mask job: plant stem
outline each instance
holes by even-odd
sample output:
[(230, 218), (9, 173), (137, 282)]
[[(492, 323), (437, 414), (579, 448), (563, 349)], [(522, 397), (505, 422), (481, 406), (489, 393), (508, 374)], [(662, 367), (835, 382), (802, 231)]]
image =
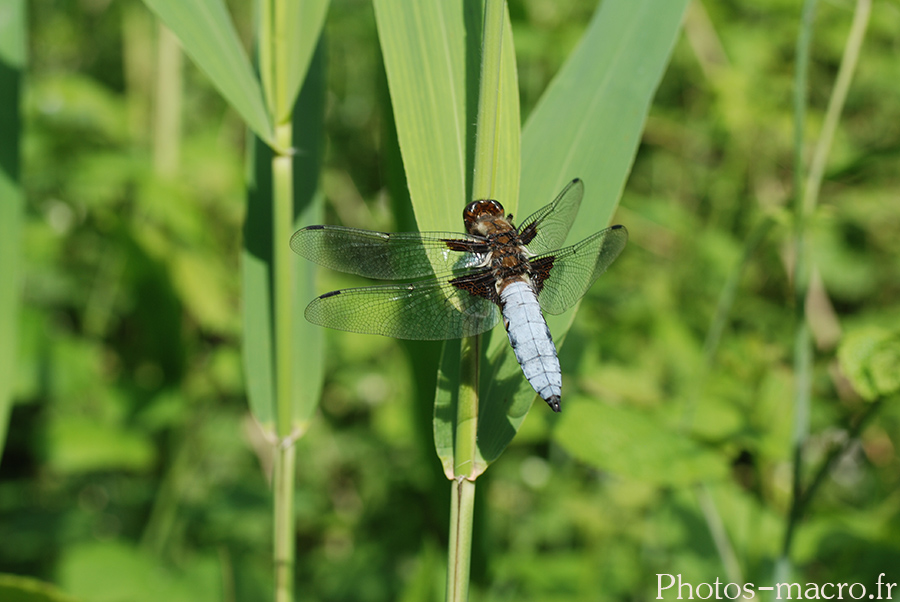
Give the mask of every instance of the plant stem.
[(289, 602), (293, 601), (295, 516), (293, 508), (294, 502), (296, 452), (294, 426), (293, 382), (294, 352), (293, 340), (294, 326), (293, 301), (294, 291), (290, 239), (294, 223), (294, 178), (292, 108), (293, 100), (287, 97), (289, 58), (287, 0), (264, 0), (262, 20), (264, 37), (261, 41), (263, 80), (267, 93), (268, 104), (275, 127), (276, 147), (273, 159), (273, 234), (275, 345), (275, 376), (277, 448), (274, 470), (274, 536), (275, 602)]
[(867, 28), (871, 11), (871, 0), (857, 0), (853, 20), (833, 90), (828, 103), (820, 137), (817, 143), (805, 187), (803, 204), (806, 215), (810, 215), (815, 208), (824, 174), (827, 158), (832, 146), (834, 136), (846, 99), (852, 78), (856, 67)]
[(797, 518), (796, 511), (800, 493), (800, 485), (803, 466), (803, 447), (808, 436), (809, 404), (811, 382), (812, 344), (806, 320), (804, 301), (809, 282), (805, 250), (805, 229), (806, 217), (803, 199), (803, 156), (805, 129), (808, 67), (814, 17), (817, 0), (805, 0), (797, 39), (794, 96), (794, 170), (793, 177), (795, 209), (794, 236), (794, 271), (795, 334), (794, 349), (794, 423), (792, 431), (793, 470), (792, 503), (782, 547), (781, 556), (776, 565), (776, 579), (786, 579), (790, 569), (789, 550)]
[(296, 448), (293, 439), (287, 438), (276, 449), (273, 477), (274, 489), (274, 555), (275, 577), (275, 602), (289, 602), (293, 601), (294, 547), (295, 517), (293, 509)]
[(739, 561), (729, 538), (720, 514), (714, 501), (708, 485), (704, 483), (696, 486), (694, 491), (697, 501), (708, 527), (715, 546), (725, 571), (726, 575), (730, 582), (743, 583), (743, 575)]
[(447, 601), (460, 602), (467, 600), (470, 565), (475, 483), (475, 467), (478, 415), (478, 373), (480, 358), (480, 335), (464, 339), (461, 344), (460, 385), (457, 407), (456, 432), (454, 451), (454, 479), (451, 483), (451, 508), (446, 597)]
[(869, 404), (866, 410), (850, 428), (845, 441), (831, 450), (812, 479), (808, 487), (802, 493), (797, 505), (797, 516), (802, 516), (809, 503), (837, 462), (846, 452), (858, 437), (864, 427), (877, 412), (882, 404), (882, 400), (878, 400)]
[(802, 173), (807, 74), (810, 44), (816, 0), (806, 0), (797, 45), (797, 70), (795, 80), (795, 169), (794, 173), (795, 203), (795, 229), (794, 242), (795, 254), (794, 283), (796, 320), (797, 328), (794, 354), (795, 390), (793, 442), (794, 468), (791, 506), (782, 547), (781, 557), (776, 566), (776, 579), (787, 579), (790, 566), (790, 555), (794, 533), (812, 496), (841, 452), (836, 452), (823, 465), (805, 492), (802, 487), (803, 447), (808, 436), (813, 353), (811, 336), (805, 313), (806, 299), (812, 270), (807, 258), (805, 237), (806, 223), (816, 206), (827, 159), (864, 38), (871, 10), (871, 0), (858, 0), (838, 75), (830, 98), (822, 131), (816, 146), (807, 179), (804, 184)]
[[(447, 600), (457, 602), (467, 601), (471, 553), (471, 548), (476, 470), (478, 410), (479, 365), (481, 352), (480, 336), (464, 339), (461, 346), (460, 379), (460, 392), (458, 397), (454, 457), (455, 479), (452, 484), (450, 539), (448, 557)], [(500, 74), (504, 20), (506, 12), (504, 0), (486, 0), (485, 5), (480, 79), (472, 193), (474, 199), (492, 199), (498, 161), (497, 151)]]
[[(293, 174), (292, 157), (282, 154), (276, 154), (273, 158), (273, 193), (274, 197), (273, 224), (274, 294), (275, 322), (278, 326), (275, 330), (276, 368), (276, 429), (278, 437), (282, 439), (290, 435), (292, 415), (291, 393), (292, 343), (292, 279), (290, 248), (289, 244), (293, 220)], [(290, 123), (277, 128), (277, 136), (280, 142), (285, 142), (290, 148), (291, 130)]]
[(481, 348), (479, 336), (465, 338), (461, 343), (460, 383), (459, 397), (457, 406), (456, 431), (454, 454), (454, 477), (461, 478), (473, 479), (478, 476), (475, 472), (475, 461), (476, 457), (478, 413), (478, 391), (480, 356)]
[[(291, 155), (277, 154), (273, 157), (273, 252), (274, 270), (275, 360), (276, 423), (277, 443), (274, 476), (274, 518), (276, 602), (290, 602), (293, 598), (293, 579), (294, 557), (293, 546), (294, 522), (293, 505), (294, 491), (295, 441), (292, 431), (292, 376), (293, 356), (292, 335), (293, 331), (292, 288), (293, 281), (289, 241), (293, 223), (293, 163)], [(281, 148), (291, 148), (291, 123), (277, 126), (276, 137)]]
[(463, 602), (468, 599), (468, 587), (471, 557), (472, 530), (474, 510), (475, 482), (459, 476), (452, 484), (450, 541), (448, 554), (449, 558), (446, 601), (451, 602)]

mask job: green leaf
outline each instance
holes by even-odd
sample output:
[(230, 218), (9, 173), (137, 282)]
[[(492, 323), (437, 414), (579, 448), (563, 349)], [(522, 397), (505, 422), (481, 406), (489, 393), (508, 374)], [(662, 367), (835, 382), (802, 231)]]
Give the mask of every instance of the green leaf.
[(873, 401), (900, 391), (900, 335), (895, 331), (873, 326), (850, 332), (844, 338), (838, 351), (838, 357), (841, 368), (857, 392), (866, 400)]
[(75, 602), (76, 599), (64, 594), (52, 584), (28, 577), (6, 574), (0, 574), (0, 600), (7, 602)]
[(3, 274), (4, 283), (0, 290), (0, 349), (0, 458), (3, 452), (12, 402), (16, 370), (17, 340), (16, 335), (21, 291), (20, 276), (22, 263), (21, 234), (24, 197), (20, 180), (20, 97), (22, 73), (25, 65), (26, 31), (25, 0), (13, 0), (0, 5), (0, 140), (4, 140), (0, 147), (0, 270)]
[[(520, 220), (551, 200), (567, 181), (578, 176), (586, 180), (587, 196), (568, 242), (575, 242), (606, 226), (617, 204), (635, 154), (649, 106), (671, 52), (687, 1), (661, 2), (657, 0), (605, 0), (581, 42), (548, 89), (528, 121), (522, 139), (522, 190), (528, 191), (519, 209), (514, 194), (497, 196)], [(470, 178), (471, 131), (466, 135), (463, 124), (472, 123), (476, 69), (461, 57), (464, 51), (473, 57), (472, 40), (480, 40), (477, 18), (463, 17), (458, 5), (449, 2), (431, 6), (401, 4), (396, 0), (380, 0), (374, 3), (400, 143), (413, 203), (420, 228), (445, 230), (458, 223), (458, 200)], [(484, 467), (497, 458), (515, 434), (536, 395), (522, 376), (503, 332), (495, 332), (485, 337), (480, 383), (479, 450)], [(451, 424), (446, 424), (453, 401), (452, 355), (458, 352), (458, 342), (447, 343), (435, 415), (439, 454), (447, 467), (446, 450), (452, 449)], [(548, 320), (558, 343), (562, 342), (575, 310)], [(506, 167), (517, 154), (510, 139), (503, 135), (507, 148), (500, 150)], [(504, 69), (502, 90), (509, 90), (514, 80)], [(501, 115), (514, 102), (501, 100)]]
[[(288, 40), (287, 63), (287, 85), (283, 88), (286, 98), (280, 99), (276, 106), (292, 109), (308, 70), (319, 40), (330, 0), (296, 0), (285, 3), (289, 14), (286, 21), (290, 24)], [(276, 116), (279, 122), (290, 116), (286, 114)]]
[[(463, 231), (461, 212), (471, 197), (474, 156), (474, 142), (483, 12), (481, 3), (460, 1), (407, 3), (396, 0), (375, 0), (376, 16), (398, 135), (411, 198), (419, 229)], [(499, 109), (498, 155), (501, 159), (495, 175), (494, 196), (510, 211), (514, 211), (518, 200), (520, 130), (519, 121), (518, 87), (511, 27), (507, 13), (504, 22)], [(438, 454), (448, 475), (452, 474), (455, 414), (451, 416), (458, 383), (443, 376), (459, 374), (445, 365), (439, 378), (434, 425)], [(449, 341), (444, 352), (445, 360), (458, 362), (459, 341)]]
[(222, 0), (144, 0), (147, 5), (178, 37), (186, 52), (202, 71), (206, 73), (214, 85), (228, 102), (243, 118), (251, 130), (268, 143), (274, 144), (274, 133), (272, 120), (263, 97), (262, 89)]
[[(420, 230), (462, 230), (462, 210), (470, 199), (480, 56), (482, 3), (458, 0), (421, 2), (406, 2), (402, 0), (375, 0), (375, 13), (401, 151), (411, 198)], [(499, 155), (503, 160), (498, 167), (496, 198), (513, 210), (517, 201), (519, 173), (519, 115), (517, 82), (513, 52), (504, 52), (501, 80)], [(507, 15), (504, 33), (504, 47), (511, 50), (513, 46), (511, 29)]]
[(728, 466), (725, 458), (700, 446), (682, 433), (672, 430), (657, 422), (646, 412), (606, 404), (578, 397), (572, 398), (553, 433), (553, 439), (575, 457), (597, 468), (611, 472), (622, 477), (663, 485), (684, 485), (699, 481), (707, 482), (728, 476)]
[[(243, 349), (248, 395), (252, 413), (268, 433), (275, 434), (275, 402), (274, 329), (279, 327), (274, 321), (271, 277), (273, 273), (272, 156), (270, 148), (257, 140), (253, 152), (253, 177), (248, 186), (248, 207), (244, 230), (244, 247), (242, 255), (242, 272), (244, 336)], [(323, 201), (317, 191), (324, 137), (323, 125), (324, 103), (324, 63), (321, 44), (307, 74), (307, 78), (295, 107), (293, 140), (298, 152), (294, 155), (294, 195), (295, 227), (321, 222)], [(292, 253), (294, 281), (294, 357), (297, 361), (293, 375), (293, 425), (287, 431), (304, 430), (318, 405), (323, 373), (323, 329), (303, 319), (304, 306), (315, 296), (315, 269), (312, 263)]]
[[(569, 180), (579, 176), (585, 183), (585, 198), (566, 243), (572, 244), (607, 226), (618, 204), (634, 158), (649, 108), (679, 31), (687, 0), (605, 0), (594, 16), (582, 40), (551, 83), (527, 121), (522, 136), (522, 190), (526, 192), (519, 207), (519, 221), (552, 200)], [(499, 456), (516, 433), (536, 395), (521, 375), (513, 375), (519, 369), (504, 332), (495, 331), (487, 348), (482, 370), (481, 407), (478, 439), (480, 452), (488, 464)], [(559, 350), (578, 307), (558, 316), (545, 316)], [(562, 413), (566, 413), (566, 394), (563, 390)]]

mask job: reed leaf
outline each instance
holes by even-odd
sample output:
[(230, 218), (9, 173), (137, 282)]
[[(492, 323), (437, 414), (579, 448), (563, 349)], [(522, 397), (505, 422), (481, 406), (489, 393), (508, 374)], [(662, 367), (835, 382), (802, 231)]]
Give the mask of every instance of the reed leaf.
[(20, 179), (19, 154), (21, 133), (20, 116), (20, 96), (22, 76), (26, 61), (26, 24), (24, 0), (12, 0), (0, 6), (0, 140), (4, 140), (0, 147), (0, 270), (3, 274), (4, 283), (0, 290), (0, 387), (0, 458), (3, 451), (16, 379), (17, 331), (21, 292), (20, 279), (23, 262), (21, 242), (24, 196)]
[[(248, 208), (244, 231), (244, 248), (242, 256), (243, 290), (244, 350), (248, 395), (252, 412), (268, 433), (274, 434), (275, 409), (274, 322), (272, 268), (272, 187), (271, 150), (261, 141), (257, 139), (253, 153), (253, 177), (248, 186)], [(323, 201), (317, 189), (324, 138), (323, 124), (324, 102), (324, 61), (321, 48), (313, 59), (294, 111), (294, 144), (298, 150), (294, 157), (294, 228), (321, 222)], [(292, 382), (293, 409), (291, 430), (303, 431), (318, 405), (323, 371), (323, 330), (302, 318), (306, 303), (315, 296), (315, 268), (312, 263), (293, 255), (294, 296), (293, 343), (299, 360), (294, 367)]]
[(267, 109), (259, 79), (255, 75), (250, 60), (240, 41), (223, 0), (144, 0), (146, 4), (177, 36), (185, 51), (208, 77), (234, 110), (238, 112), (252, 131), (266, 142), (275, 144), (273, 122)]

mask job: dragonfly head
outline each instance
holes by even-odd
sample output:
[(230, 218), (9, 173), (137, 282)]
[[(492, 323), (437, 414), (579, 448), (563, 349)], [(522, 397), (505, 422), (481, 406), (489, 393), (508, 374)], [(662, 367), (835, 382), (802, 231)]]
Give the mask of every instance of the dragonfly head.
[(484, 236), (486, 234), (483, 225), (497, 218), (502, 218), (504, 215), (504, 208), (497, 200), (477, 200), (468, 204), (463, 211), (463, 218), (466, 229), (469, 234)]

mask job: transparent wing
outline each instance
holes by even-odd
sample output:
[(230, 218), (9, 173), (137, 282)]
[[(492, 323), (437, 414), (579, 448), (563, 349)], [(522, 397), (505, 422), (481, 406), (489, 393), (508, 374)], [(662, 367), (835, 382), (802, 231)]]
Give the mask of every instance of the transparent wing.
[[(291, 248), (300, 255), (325, 267), (344, 272), (371, 278), (400, 280), (426, 277), (435, 273), (456, 273), (467, 268), (474, 267), (483, 261), (483, 253), (487, 251), (484, 242), (467, 235), (449, 232), (401, 233), (388, 233), (336, 226), (309, 226), (294, 233), (290, 242)], [(452, 250), (447, 243), (452, 242), (456, 248)]]
[(601, 231), (575, 245), (558, 250), (532, 259), (531, 263), (539, 277), (545, 275), (538, 298), (542, 309), (549, 314), (561, 314), (577, 302), (597, 279), (621, 253), (627, 241), (628, 235), (625, 226), (616, 225)]
[(472, 336), (493, 328), (499, 320), (499, 307), (488, 300), (459, 289), (444, 280), (428, 279), (415, 283), (344, 289), (323, 295), (310, 302), (304, 316), (314, 324), (345, 331), (382, 335), (401, 339), (438, 340)]
[(563, 244), (578, 211), (583, 197), (584, 185), (580, 179), (573, 179), (552, 202), (534, 213), (518, 226), (518, 230), (530, 252), (536, 255), (556, 249)]

